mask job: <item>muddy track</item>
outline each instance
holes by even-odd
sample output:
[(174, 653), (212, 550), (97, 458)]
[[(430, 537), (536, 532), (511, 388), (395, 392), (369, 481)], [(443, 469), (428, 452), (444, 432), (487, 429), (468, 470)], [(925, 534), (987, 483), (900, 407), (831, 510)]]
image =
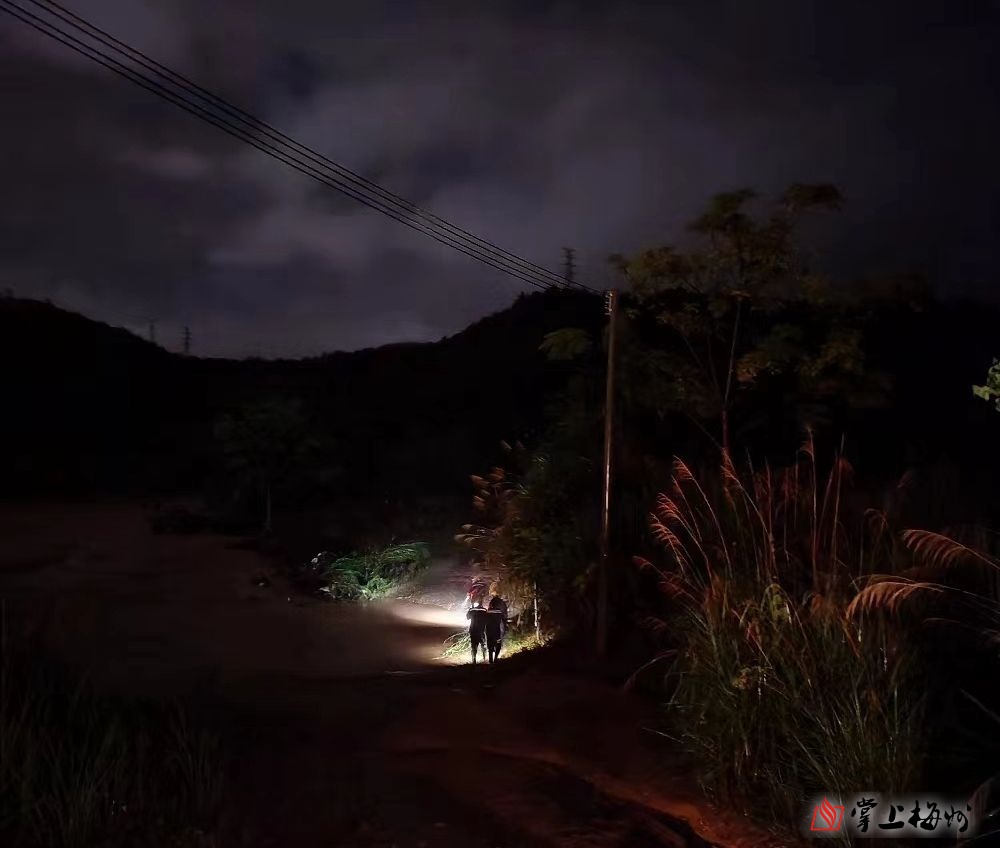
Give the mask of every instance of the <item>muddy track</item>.
[[(240, 717), (240, 736), (254, 739), (234, 773), (237, 807), (250, 812), (232, 835), (247, 840), (242, 844), (262, 846), (339, 844), (375, 848), (458, 848), (559, 848), (563, 846), (711, 848), (717, 844), (704, 838), (681, 817), (618, 791), (613, 780), (569, 759), (564, 751), (543, 748), (532, 734), (510, 730), (519, 720), (509, 712), (521, 696), (514, 690), (510, 699), (497, 697), (507, 688), (523, 682), (520, 673), (493, 676), (489, 670), (456, 669), (424, 676), (369, 676), (337, 681), (285, 681), (278, 692), (270, 680), (255, 695), (251, 686), (234, 693), (226, 714)], [(537, 694), (540, 680), (527, 683)]]
[[(127, 505), (0, 507), (0, 594), (46, 624), (47, 647), (108, 691), (151, 697), (192, 697), (224, 736), (230, 756), (227, 814), (220, 831), (219, 848), (325, 848), (340, 845), (364, 848), (499, 848), (649, 846), (775, 846), (773, 838), (749, 838), (741, 821), (723, 829), (680, 773), (670, 753), (655, 748), (639, 729), (651, 721), (650, 707), (587, 674), (567, 673), (563, 658), (521, 654), (492, 667), (449, 666), (438, 661), (443, 639), (456, 628), (453, 615), (439, 606), (290, 604), (291, 591), (274, 572), (266, 589), (256, 579), (269, 565), (254, 551), (236, 547), (224, 536), (154, 536), (141, 509)], [(455, 588), (444, 582), (442, 598)]]

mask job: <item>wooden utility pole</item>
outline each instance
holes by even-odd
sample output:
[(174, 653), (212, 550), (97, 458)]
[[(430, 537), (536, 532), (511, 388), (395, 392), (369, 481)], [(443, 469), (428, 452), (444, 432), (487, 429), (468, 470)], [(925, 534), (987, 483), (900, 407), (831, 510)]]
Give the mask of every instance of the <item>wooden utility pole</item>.
[(185, 326), (183, 332), (183, 351), (185, 356), (190, 355), (191, 341), (191, 332), (189, 327)]
[(614, 423), (615, 374), (617, 338), (618, 291), (612, 290), (605, 293), (605, 307), (608, 318), (608, 331), (605, 414), (602, 521), (601, 525), (596, 632), (597, 640), (596, 648), (599, 657), (605, 657), (607, 650), (609, 557), (610, 543), (610, 511)]

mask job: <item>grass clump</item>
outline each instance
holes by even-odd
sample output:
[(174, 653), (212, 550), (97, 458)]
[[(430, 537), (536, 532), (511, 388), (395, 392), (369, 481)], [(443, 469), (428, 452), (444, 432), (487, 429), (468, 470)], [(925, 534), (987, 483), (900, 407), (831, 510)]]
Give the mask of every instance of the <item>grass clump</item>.
[(321, 591), (338, 600), (367, 601), (389, 597), (398, 592), (422, 570), (430, 564), (431, 559), (428, 545), (423, 542), (413, 542), (405, 544), (393, 545), (339, 557), (325, 552), (318, 555), (306, 567), (307, 572), (321, 581)]
[(211, 832), (217, 822), (224, 788), (224, 771), (221, 744), (216, 736), (195, 725), (182, 707), (165, 708), (103, 697), (40, 660), (38, 652), (4, 645), (0, 664), (0, 843), (18, 848), (117, 848), (121, 846), (212, 846)]
[[(519, 653), (540, 647), (545, 644), (545, 640), (537, 638), (534, 630), (522, 629), (511, 627), (505, 635), (501, 652), (501, 658), (512, 656)], [(440, 659), (457, 660), (471, 658), (471, 641), (467, 631), (463, 631), (446, 638)]]
[(673, 618), (655, 623), (679, 638), (668, 679), (671, 732), (694, 756), (703, 786), (716, 796), (738, 804), (752, 800), (756, 813), (794, 825), (807, 799), (820, 792), (843, 795), (865, 789), (902, 793), (919, 783), (923, 759), (922, 686), (914, 659), (897, 628), (881, 616), (858, 617), (849, 606), (877, 548), (845, 513), (843, 489), (851, 468), (838, 457), (825, 479), (819, 479), (811, 444), (806, 444), (804, 460), (781, 474), (767, 470), (742, 477), (728, 461), (715, 481), (700, 481), (678, 460), (670, 492), (661, 496), (651, 526), (670, 557), (664, 568), (642, 559), (639, 563), (658, 572), (661, 588), (673, 604)]

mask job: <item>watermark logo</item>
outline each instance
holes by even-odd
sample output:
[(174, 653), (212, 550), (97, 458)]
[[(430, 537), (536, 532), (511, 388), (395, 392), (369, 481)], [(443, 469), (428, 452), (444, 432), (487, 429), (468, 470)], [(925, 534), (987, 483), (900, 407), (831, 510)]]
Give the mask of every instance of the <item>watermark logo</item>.
[(846, 834), (861, 838), (907, 838), (968, 839), (976, 833), (973, 808), (967, 801), (928, 794), (910, 797), (902, 797), (870, 792), (843, 797), (828, 794), (815, 798), (808, 807), (802, 823), (802, 835), (814, 838), (834, 836)]
[(821, 802), (814, 807), (809, 830), (813, 832), (839, 832), (843, 824), (844, 814), (844, 805), (833, 805), (824, 795)]

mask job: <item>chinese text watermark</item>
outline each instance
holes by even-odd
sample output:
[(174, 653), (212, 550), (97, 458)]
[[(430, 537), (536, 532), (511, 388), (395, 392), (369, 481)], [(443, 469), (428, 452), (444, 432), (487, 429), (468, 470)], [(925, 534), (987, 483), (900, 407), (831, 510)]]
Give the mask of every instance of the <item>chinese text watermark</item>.
[(867, 838), (969, 838), (976, 832), (973, 809), (966, 799), (955, 799), (925, 793), (902, 797), (870, 792), (859, 792), (854, 795), (841, 797), (833, 794), (825, 794), (814, 799), (808, 806), (802, 827), (803, 835), (816, 838), (848, 835)]

